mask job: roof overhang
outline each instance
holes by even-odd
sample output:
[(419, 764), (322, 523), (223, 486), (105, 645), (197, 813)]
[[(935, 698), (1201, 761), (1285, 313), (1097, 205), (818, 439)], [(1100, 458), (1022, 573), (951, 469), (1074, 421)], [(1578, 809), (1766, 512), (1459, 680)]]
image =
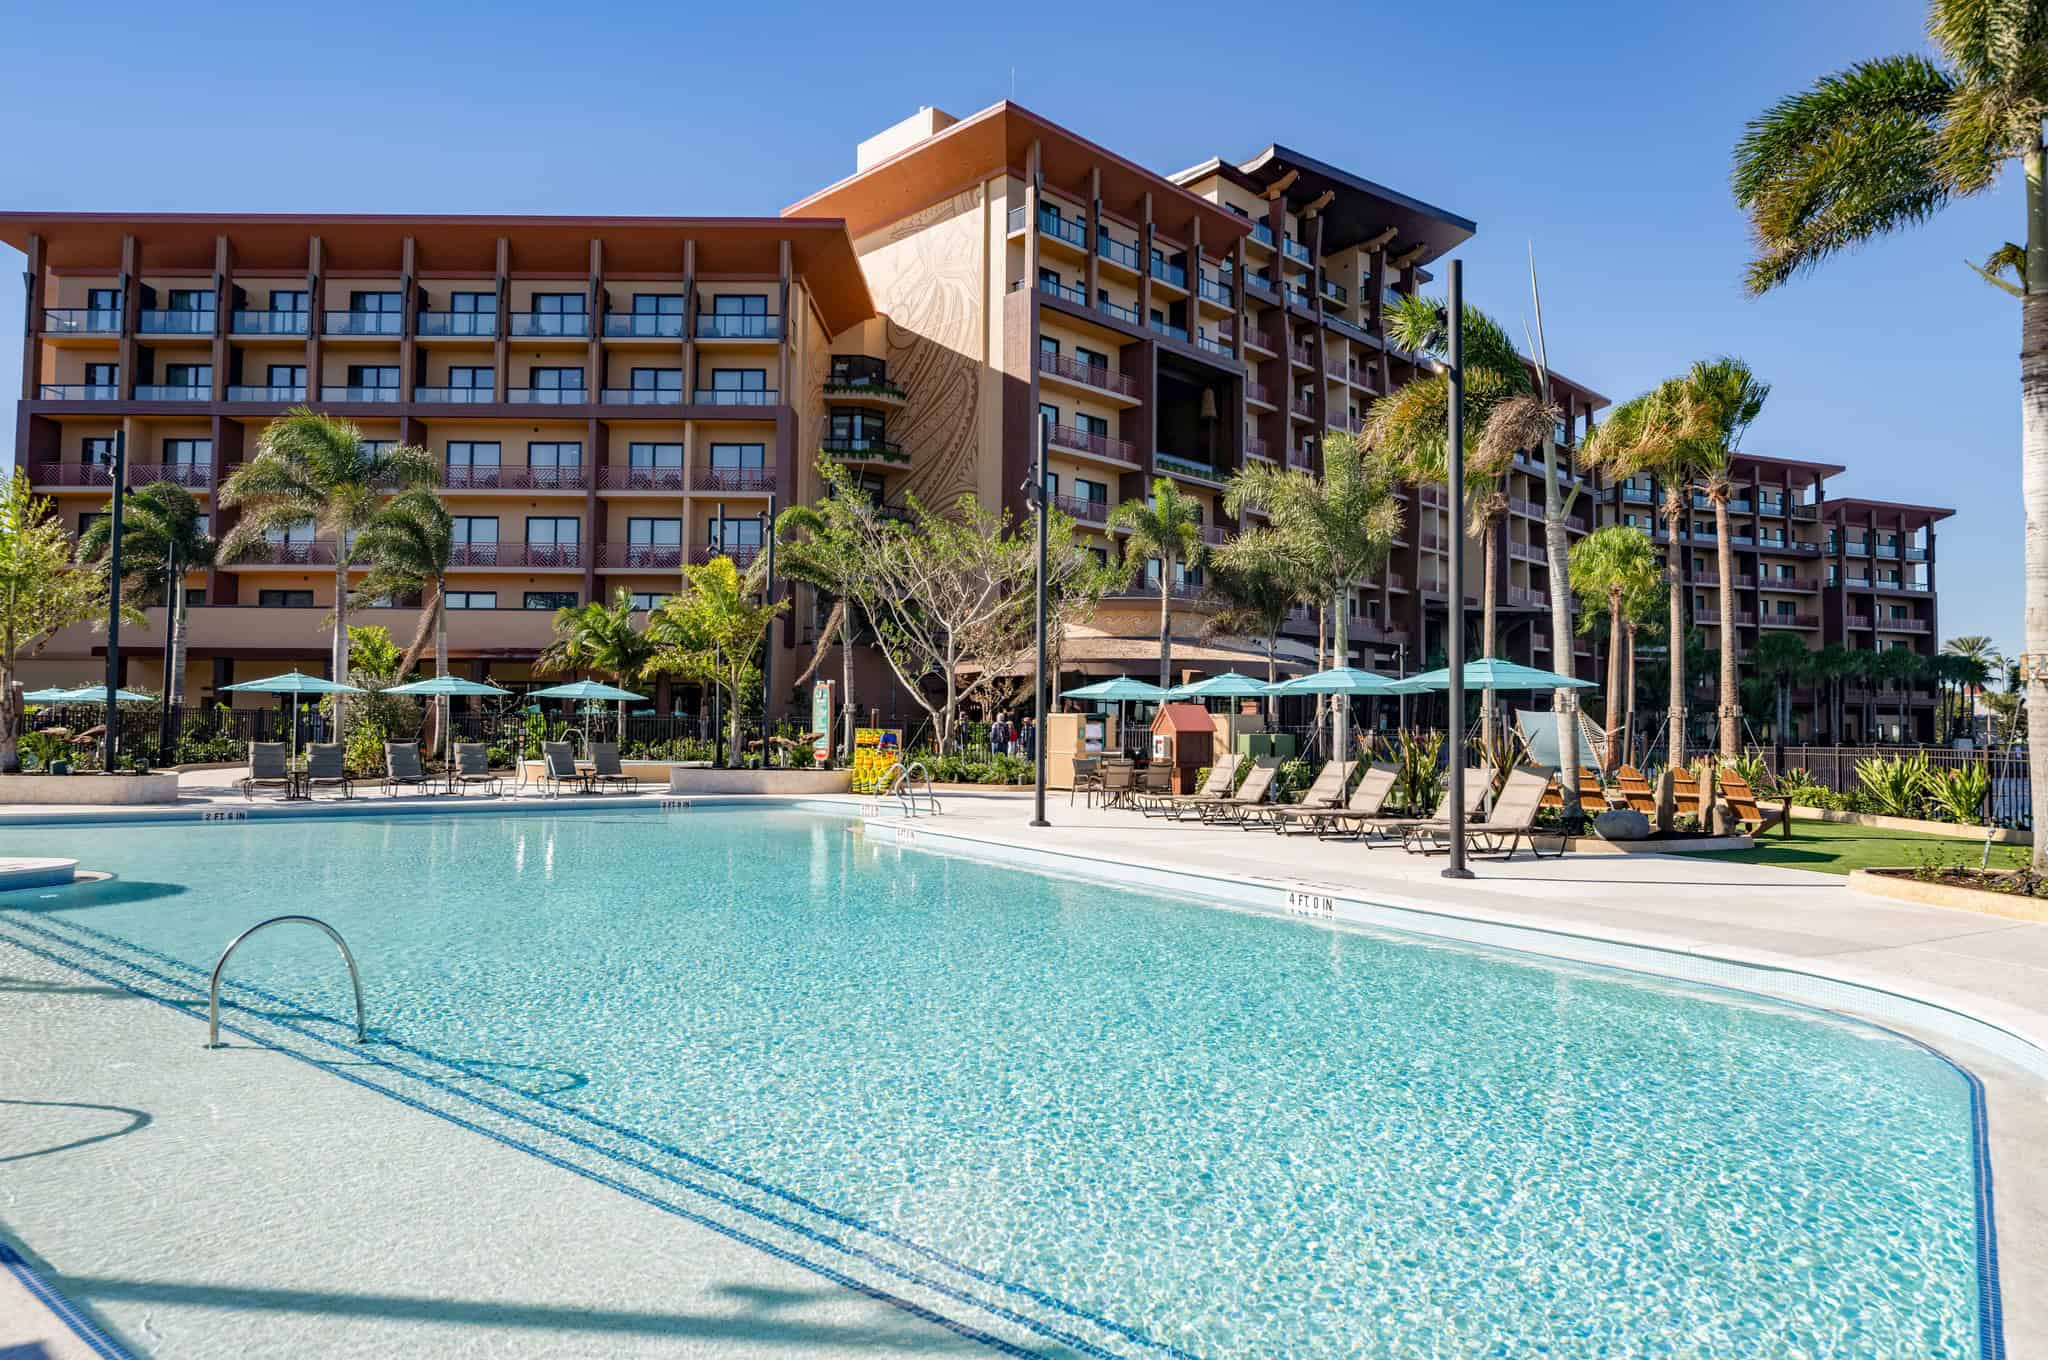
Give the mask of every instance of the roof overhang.
[(1148, 194), (1156, 230), (1184, 244), (1191, 241), (1198, 222), (1204, 253), (1220, 257), (1233, 242), (1250, 234), (1252, 224), (1227, 209), (1012, 102), (1004, 101), (963, 119), (885, 159), (787, 207), (785, 213), (841, 218), (855, 238), (863, 237), (1002, 172), (1024, 176), (1032, 143), (1037, 142), (1046, 185), (1066, 194), (1086, 196), (1091, 170), (1101, 169), (1101, 194), (1105, 210), (1125, 220), (1140, 221)]
[(1288, 190), (1291, 201), (1306, 202), (1328, 193), (1332, 196), (1320, 214), (1324, 222), (1322, 247), (1326, 254), (1345, 250), (1395, 230), (1389, 249), (1398, 254), (1423, 246), (1418, 264), (1445, 256), (1477, 231), (1475, 222), (1357, 176), (1282, 145), (1272, 144), (1249, 160), (1235, 165), (1214, 159), (1173, 176), (1175, 183), (1195, 183), (1212, 174), (1221, 174), (1250, 191), (1261, 194), (1292, 174)]
[(152, 214), (0, 212), (0, 240), (24, 251), (31, 234), (42, 237), (45, 264), (58, 269), (118, 269), (124, 236), (137, 238), (144, 268), (211, 270), (219, 236), (230, 239), (236, 272), (303, 273), (308, 237), (319, 236), (327, 268), (338, 270), (397, 270), (407, 238), (413, 240), (420, 271), (493, 273), (498, 239), (513, 238), (513, 268), (530, 273), (588, 274), (592, 240), (602, 240), (606, 274), (680, 274), (684, 239), (694, 241), (700, 274), (777, 275), (780, 242), (791, 242), (793, 270), (803, 278), (833, 334), (876, 314), (845, 222), (825, 217), (719, 218), (265, 214)]
[(1899, 515), (1929, 523), (1951, 517), (1957, 512), (1953, 509), (1919, 504), (1893, 502), (1863, 498), (1829, 498), (1824, 502), (1827, 512), (1874, 512), (1882, 514)]
[(1846, 466), (1787, 457), (1738, 452), (1733, 459), (1735, 464), (1749, 463), (1767, 467), (1791, 469), (1822, 477), (1841, 474), (1848, 470)]

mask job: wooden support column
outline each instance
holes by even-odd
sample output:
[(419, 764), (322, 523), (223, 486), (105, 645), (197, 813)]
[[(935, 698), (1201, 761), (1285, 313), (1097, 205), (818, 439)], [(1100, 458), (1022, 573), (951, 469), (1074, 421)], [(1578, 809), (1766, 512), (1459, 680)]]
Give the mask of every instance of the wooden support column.
[(686, 238), (683, 244), (683, 317), (681, 348), (685, 404), (694, 404), (697, 379), (695, 349), (696, 309), (696, 241)]
[[(792, 319), (790, 307), (792, 291), (793, 254), (791, 241), (784, 239), (778, 243), (778, 388), (779, 403), (793, 408), (795, 404), (791, 388)], [(790, 488), (784, 487), (785, 497)]]
[(139, 347), (136, 336), (139, 319), (141, 296), (139, 245), (133, 234), (124, 234), (122, 239), (120, 284), (122, 317), (118, 351), (118, 394), (121, 401), (133, 400), (137, 382), (136, 370), (139, 359)]
[[(597, 454), (585, 459), (586, 486), (585, 490), (584, 513), (582, 603), (598, 602), (597, 570), (599, 557), (603, 550), (604, 529), (597, 489), (599, 477), (595, 463)], [(593, 417), (586, 422), (586, 446), (595, 452), (606, 437), (605, 428), (601, 421)]]
[(589, 254), (586, 310), (588, 334), (585, 359), (587, 398), (593, 402), (600, 402), (607, 379), (602, 341), (604, 304), (606, 296), (603, 284), (604, 267), (603, 244), (602, 239), (594, 238), (589, 242)]
[[(37, 399), (40, 389), (41, 341), (45, 303), (45, 250), (43, 237), (32, 232), (27, 239), (24, 279), (25, 306), (21, 400), (28, 401)], [(23, 460), (26, 450), (25, 444), (17, 443), (17, 463)]]
[(309, 402), (318, 402), (322, 396), (322, 338), (324, 327), (324, 257), (322, 239), (316, 235), (309, 238), (306, 272), (307, 310), (307, 338), (306, 345), (307, 397)]
[(216, 235), (213, 281), (215, 305), (210, 357), (211, 383), (210, 400), (215, 403), (224, 402), (229, 381), (229, 347), (226, 339), (234, 305), (232, 276), (233, 270), (232, 247), (228, 236), (223, 233)]
[(408, 235), (402, 239), (400, 264), (401, 330), (399, 342), (400, 403), (408, 407), (412, 404), (418, 380), (418, 365), (421, 352), (417, 342), (417, 319), (419, 307), (417, 271), (417, 239)]
[(1142, 198), (1142, 212), (1139, 268), (1141, 277), (1140, 282), (1137, 326), (1142, 331), (1150, 335), (1153, 289), (1152, 261), (1154, 248), (1155, 228), (1151, 195), (1148, 191)]
[(1271, 337), (1278, 348), (1279, 358), (1276, 367), (1282, 378), (1277, 399), (1280, 416), (1281, 447), (1276, 454), (1282, 467), (1286, 467), (1293, 448), (1293, 393), (1297, 385), (1293, 375), (1293, 323), (1285, 290), (1285, 206), (1283, 197), (1275, 195), (1268, 198), (1267, 221), (1273, 240), (1271, 290), (1279, 303), (1274, 311), (1279, 323), (1278, 335)]
[(1098, 241), (1101, 228), (1101, 175), (1099, 165), (1090, 167), (1087, 216), (1084, 245), (1085, 255), (1084, 277), (1085, 301), (1091, 308), (1096, 306), (1099, 292), (1099, 260)]
[(1247, 317), (1245, 297), (1245, 252), (1243, 239), (1239, 238), (1232, 244), (1233, 308), (1233, 356), (1249, 367), (1250, 363), (1246, 353), (1246, 337)]
[(1314, 349), (1317, 398), (1315, 408), (1320, 426), (1319, 450), (1333, 422), (1328, 399), (1328, 355), (1325, 301), (1321, 286), (1323, 275), (1321, 246), (1323, 219), (1319, 211), (1308, 219), (1311, 262), (1309, 276), (1310, 299), (1315, 321), (1312, 344)]
[(500, 237), (496, 243), (494, 270), (495, 310), (493, 356), (493, 403), (501, 406), (506, 402), (508, 387), (510, 306), (510, 238)]

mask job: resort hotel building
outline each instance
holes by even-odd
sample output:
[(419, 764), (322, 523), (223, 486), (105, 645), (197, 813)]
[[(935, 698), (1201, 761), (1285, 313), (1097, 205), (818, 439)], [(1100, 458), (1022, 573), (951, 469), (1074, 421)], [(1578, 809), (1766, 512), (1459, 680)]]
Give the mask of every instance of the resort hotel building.
[[(1161, 175), (1007, 101), (960, 120), (929, 107), (859, 145), (854, 174), (767, 218), (446, 217), (0, 214), (0, 238), (27, 255), (26, 345), (15, 443), (17, 463), (75, 526), (106, 510), (116, 435), (124, 436), (130, 486), (171, 479), (208, 503), (278, 414), (301, 404), (352, 419), (370, 439), (419, 444), (438, 458), (459, 547), (450, 585), (449, 639), (457, 674), (524, 689), (558, 607), (628, 591), (646, 608), (676, 589), (681, 564), (759, 552), (772, 509), (820, 495), (819, 459), (841, 463), (883, 504), (948, 504), (963, 491), (1022, 514), (1041, 416), (1051, 417), (1050, 490), (1102, 553), (1116, 552), (1109, 512), (1166, 476), (1198, 501), (1211, 544), (1245, 526), (1224, 511), (1225, 482), (1251, 462), (1315, 469), (1329, 433), (1360, 431), (1370, 405), (1428, 365), (1385, 338), (1388, 303), (1431, 282), (1431, 266), (1477, 230), (1467, 219), (1285, 146)], [(1822, 496), (1835, 465), (1750, 456), (1737, 469), (1734, 603), (1745, 649), (1764, 628), (1860, 647), (1936, 646), (1933, 525), (1947, 510)], [(277, 536), (259, 557), (192, 573), (187, 702), (211, 703), (226, 685), (294, 668), (324, 670), (336, 548), (308, 529)], [(1386, 569), (1350, 602), (1351, 664), (1412, 672), (1444, 649), (1448, 550), (1466, 551), (1472, 604), (1482, 556), (1448, 513), (1442, 486), (1406, 488), (1404, 529)], [(1571, 452), (1609, 400), (1587, 385), (1553, 374), (1566, 469), (1580, 489), (1571, 534), (1608, 522), (1641, 523), (1678, 561), (1695, 623), (1711, 626), (1723, 606), (1709, 508), (1667, 544), (1654, 483), (1581, 480)], [(1516, 462), (1497, 582), (1503, 656), (1600, 678), (1588, 639), (1552, 637), (1542, 533), (1542, 466)], [(1156, 663), (1157, 577), (1148, 572), (1068, 638), (1068, 671), (1148, 674)], [(1196, 568), (1170, 584), (1186, 597), (1174, 657), (1189, 672), (1263, 668), (1255, 643), (1199, 637), (1202, 581)], [(807, 588), (776, 582), (796, 603), (775, 632), (777, 678), (795, 676), (817, 642), (824, 613)], [(24, 668), (29, 686), (88, 672), (104, 638), (75, 628)], [(160, 685), (161, 609), (124, 635), (127, 684)], [(1931, 698), (1872, 713), (1838, 737), (1931, 733)], [(876, 658), (860, 658), (861, 708), (909, 711)], [(1288, 623), (1285, 653), (1296, 668), (1314, 665), (1319, 623), (1306, 609)], [(350, 614), (408, 639), (418, 613), (403, 599)], [(695, 691), (661, 682), (656, 711), (692, 711)], [(214, 506), (210, 528), (223, 533), (235, 512)]]

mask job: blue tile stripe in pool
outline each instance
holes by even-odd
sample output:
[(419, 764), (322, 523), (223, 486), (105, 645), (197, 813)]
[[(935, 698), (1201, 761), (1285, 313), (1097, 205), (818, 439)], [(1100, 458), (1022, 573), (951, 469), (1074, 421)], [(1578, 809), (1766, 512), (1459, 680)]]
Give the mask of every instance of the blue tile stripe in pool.
[[(937, 1254), (905, 1243), (930, 1261), (1028, 1299), (1059, 1316), (1040, 1318), (903, 1266), (797, 1222), (535, 1118), (378, 1055), (368, 1055), (372, 1066), (416, 1084), (443, 1100), (461, 1102), (514, 1125), (512, 1133), (338, 1066), (279, 1037), (285, 1033), (358, 1059), (367, 1055), (356, 1045), (273, 1015), (244, 1012), (263, 1032), (224, 1018), (223, 1029), (520, 1151), (820, 1275), (864, 1295), (899, 1308), (1000, 1353), (1027, 1356), (1041, 1352), (907, 1298), (806, 1253), (836, 1253), (952, 1304), (967, 1306), (1039, 1343), (1048, 1342), (1100, 1360), (1116, 1360), (1130, 1351), (1109, 1348), (1120, 1341), (1175, 1360), (1199, 1360), (1194, 1355), (1048, 1295), (958, 1265)], [(204, 986), (17, 919), (0, 926), (0, 941), (189, 1015), (203, 1003)], [(260, 1000), (287, 1007), (344, 1035), (353, 1032), (341, 1021), (255, 989), (229, 983)], [(598, 1169), (549, 1151), (518, 1131), (557, 1139), (604, 1162)], [(67, 927), (180, 969), (202, 972), (141, 946), (67, 922)], [(524, 1100), (538, 1100), (427, 1053), (423, 1059), (461, 1073), (462, 1079), (501, 1089)], [(704, 1203), (753, 1219), (753, 1231), (700, 1211)], [(139, 978), (193, 994), (189, 1002), (157, 993)], [(802, 1249), (793, 1249), (763, 1237), (761, 1228), (794, 1236)], [(667, 1188), (666, 1193), (645, 1191), (624, 1176), (643, 1176)], [(1078, 1322), (1106, 1335), (1090, 1338), (1071, 1329)], [(795, 1204), (800, 1198), (771, 1185), (763, 1189)], [(373, 1040), (379, 1047), (419, 1053), (391, 1040)], [(700, 1203), (695, 1209), (670, 1197), (678, 1190)], [(43, 944), (10, 935), (9, 930), (27, 931)], [(869, 1232), (850, 1218), (840, 1224)]]
[[(0, 1240), (0, 1265), (59, 1320), (75, 1336), (96, 1355), (106, 1360), (133, 1360), (132, 1354), (109, 1336), (65, 1296), (58, 1291), (10, 1244)], [(40, 1353), (40, 1347), (22, 1349), (22, 1354)]]

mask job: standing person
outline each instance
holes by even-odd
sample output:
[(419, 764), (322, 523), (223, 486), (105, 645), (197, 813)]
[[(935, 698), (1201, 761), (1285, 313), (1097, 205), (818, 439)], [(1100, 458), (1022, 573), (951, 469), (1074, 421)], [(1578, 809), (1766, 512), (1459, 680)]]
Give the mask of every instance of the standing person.
[(1027, 717), (1022, 720), (1019, 740), (1017, 744), (1019, 754), (1028, 760), (1035, 760), (1035, 747), (1037, 736), (1034, 718)]
[(1006, 715), (999, 709), (990, 723), (988, 739), (991, 755), (1000, 755), (1006, 751), (1008, 738)]

